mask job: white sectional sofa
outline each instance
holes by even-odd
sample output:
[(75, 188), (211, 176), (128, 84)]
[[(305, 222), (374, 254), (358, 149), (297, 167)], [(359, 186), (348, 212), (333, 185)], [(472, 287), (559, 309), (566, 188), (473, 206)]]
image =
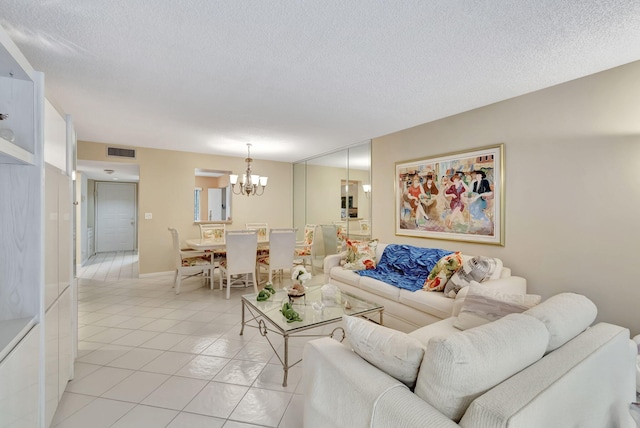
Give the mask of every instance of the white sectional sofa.
[[(340, 264), (345, 254), (328, 255), (324, 260), (324, 270), (325, 282), (334, 284), (341, 290), (357, 296), (384, 305), (384, 325), (404, 332), (408, 332), (451, 316), (456, 301), (460, 302), (465, 296), (464, 288), (455, 299), (447, 297), (441, 292), (429, 292), (420, 290), (413, 292), (401, 289), (372, 278), (362, 277), (352, 270), (344, 269)], [(511, 275), (511, 270), (500, 263), (490, 280), (482, 284), (497, 291), (512, 294), (526, 294), (526, 279)], [(376, 259), (380, 261), (386, 244), (378, 243), (376, 250)], [(473, 256), (463, 255), (465, 261)]]
[[(375, 357), (393, 349), (389, 365), (414, 355), (401, 346), (402, 341), (417, 341), (424, 351), (419, 356), (414, 391), (392, 370), (376, 361), (366, 360), (349, 345), (327, 338), (310, 341), (305, 346), (303, 360), (304, 428), (381, 428), (464, 427), (468, 428), (521, 427), (579, 427), (584, 428), (635, 427), (628, 405), (635, 400), (635, 371), (636, 347), (625, 328), (604, 323), (589, 327), (596, 315), (595, 305), (583, 296), (563, 292), (523, 313), (514, 313), (487, 324), (461, 331), (454, 327), (455, 316), (427, 326), (407, 335), (360, 319), (345, 318), (346, 326), (354, 321), (373, 329), (362, 334), (345, 327), (347, 338), (356, 343), (366, 342)], [(389, 332), (396, 337), (393, 341), (383, 335)]]

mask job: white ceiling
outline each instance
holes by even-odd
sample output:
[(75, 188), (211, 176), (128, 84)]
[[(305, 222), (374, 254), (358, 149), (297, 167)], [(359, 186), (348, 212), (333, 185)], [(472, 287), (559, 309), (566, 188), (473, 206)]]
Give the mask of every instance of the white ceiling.
[(328, 0), (318, 1), (212, 0), (0, 0), (0, 22), (35, 68), (45, 72), (47, 96), (73, 118), (79, 139), (128, 146), (139, 146), (246, 157), (246, 143), (252, 143), (253, 158), (294, 161), (584, 76), (640, 59), (640, 0), (483, 0), (406, 0), (400, 1)]

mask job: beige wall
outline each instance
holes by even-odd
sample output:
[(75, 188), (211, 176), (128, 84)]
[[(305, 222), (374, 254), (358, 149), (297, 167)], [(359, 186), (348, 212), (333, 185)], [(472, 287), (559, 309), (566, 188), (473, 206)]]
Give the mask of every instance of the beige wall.
[[(138, 192), (138, 227), (139, 269), (141, 274), (157, 272), (165, 272), (173, 269), (173, 260), (171, 256), (171, 240), (167, 227), (176, 227), (180, 233), (182, 240), (200, 237), (199, 228), (193, 221), (193, 194), (196, 168), (241, 171), (247, 168), (243, 158), (238, 158), (144, 148), (136, 148), (137, 158), (133, 160), (112, 158), (107, 158), (104, 144), (80, 141), (78, 145), (78, 159), (133, 163), (138, 164), (140, 169), (140, 178)], [(243, 229), (246, 222), (267, 222), (270, 227), (292, 227), (292, 206), (291, 163), (255, 160), (252, 164), (252, 169), (256, 172), (269, 177), (268, 185), (263, 196), (252, 196), (232, 195), (233, 223), (227, 227), (233, 229)], [(144, 213), (152, 213), (153, 217), (150, 221), (144, 219)]]
[[(373, 222), (375, 235), (383, 242), (405, 243), (428, 247), (438, 247), (501, 258), (514, 274), (527, 278), (529, 292), (539, 294), (545, 298), (563, 291), (583, 293), (598, 305), (598, 320), (619, 324), (630, 328), (633, 334), (640, 333), (640, 289), (637, 278), (640, 248), (640, 61), (632, 64), (506, 101), (375, 139), (372, 143)], [(394, 163), (422, 156), (429, 156), (505, 142), (506, 174), (506, 237), (505, 247), (394, 236)]]

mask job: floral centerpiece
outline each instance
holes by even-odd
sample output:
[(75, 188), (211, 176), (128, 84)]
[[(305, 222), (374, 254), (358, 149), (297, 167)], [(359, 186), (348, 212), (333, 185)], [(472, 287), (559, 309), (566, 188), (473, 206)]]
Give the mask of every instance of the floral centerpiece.
[(292, 277), (293, 285), (290, 290), (287, 291), (290, 296), (301, 296), (305, 294), (304, 282), (312, 278), (312, 275), (308, 272), (304, 266), (297, 266), (292, 269)]
[(305, 284), (304, 283), (304, 282), (312, 278), (312, 275), (308, 272), (304, 266), (297, 266), (293, 268), (292, 273), (292, 279), (295, 285), (295, 283)]

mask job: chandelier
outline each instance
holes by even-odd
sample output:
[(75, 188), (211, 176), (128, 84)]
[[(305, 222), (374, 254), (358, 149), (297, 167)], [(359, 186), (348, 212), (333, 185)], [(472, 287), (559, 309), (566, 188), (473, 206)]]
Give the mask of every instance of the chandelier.
[(268, 177), (252, 174), (251, 167), (251, 163), (253, 160), (250, 155), (251, 144), (247, 144), (248, 150), (248, 156), (245, 160), (247, 163), (246, 173), (241, 176), (241, 180), (237, 190), (235, 185), (238, 184), (238, 180), (239, 176), (236, 174), (230, 174), (230, 183), (234, 194), (240, 194), (249, 196), (254, 195), (258, 196), (262, 195), (267, 184)]

